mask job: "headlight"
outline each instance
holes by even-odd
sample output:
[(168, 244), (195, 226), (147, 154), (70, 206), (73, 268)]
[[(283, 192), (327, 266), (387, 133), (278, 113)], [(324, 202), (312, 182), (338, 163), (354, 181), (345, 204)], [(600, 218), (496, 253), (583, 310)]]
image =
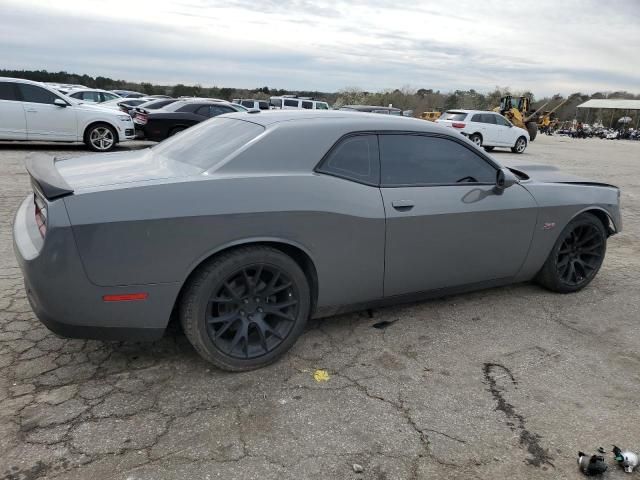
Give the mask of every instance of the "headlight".
[(122, 121), (131, 121), (131, 117), (128, 115), (118, 115), (118, 119)]

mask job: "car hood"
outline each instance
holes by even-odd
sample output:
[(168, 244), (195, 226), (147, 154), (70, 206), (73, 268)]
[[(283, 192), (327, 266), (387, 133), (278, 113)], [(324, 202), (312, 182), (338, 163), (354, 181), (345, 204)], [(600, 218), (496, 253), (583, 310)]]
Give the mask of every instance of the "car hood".
[(611, 187), (618, 188), (612, 185), (587, 179), (563, 172), (556, 167), (551, 165), (539, 164), (533, 164), (526, 162), (518, 162), (512, 161), (510, 162), (505, 162), (505, 166), (515, 173), (521, 180), (529, 180), (544, 183), (561, 183), (578, 184), (600, 186)]
[(192, 176), (201, 174), (203, 170), (199, 167), (167, 158), (153, 153), (152, 149), (142, 149), (144, 150), (98, 154), (56, 161), (55, 166), (59, 173), (73, 190), (77, 191), (82, 189), (139, 182), (169, 179)]

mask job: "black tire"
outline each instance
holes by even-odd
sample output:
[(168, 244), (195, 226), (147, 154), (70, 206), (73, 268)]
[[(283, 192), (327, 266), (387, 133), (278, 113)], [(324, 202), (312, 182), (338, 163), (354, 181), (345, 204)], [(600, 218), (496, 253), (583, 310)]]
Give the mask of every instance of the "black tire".
[(493, 146), (484, 146), (485, 151), (489, 152), (493, 151), (495, 147)]
[(104, 123), (98, 123), (91, 125), (85, 130), (84, 137), (84, 142), (90, 150), (97, 152), (108, 152), (114, 149), (118, 141), (118, 137), (115, 130), (111, 125)]
[(229, 371), (245, 371), (263, 367), (275, 361), (290, 349), (304, 329), (310, 314), (311, 302), (309, 283), (301, 267), (290, 257), (276, 249), (264, 246), (238, 248), (215, 257), (198, 267), (187, 284), (180, 303), (180, 320), (185, 334), (198, 353), (205, 359), (221, 369)]
[(471, 135), (470, 134), (469, 138), (476, 146), (481, 147), (482, 145), (482, 141), (483, 141), (482, 137), (479, 133), (475, 133)]
[(537, 136), (538, 132), (538, 126), (536, 122), (535, 121), (531, 121), (531, 122), (526, 123), (526, 129), (528, 132), (530, 137), (530, 141), (533, 142)]
[(170, 137), (186, 129), (186, 127), (176, 127), (172, 129), (171, 129), (168, 136)]
[(525, 137), (521, 135), (516, 141), (513, 147), (510, 148), (513, 153), (522, 154), (525, 150), (527, 146), (527, 142)]
[(560, 293), (571, 293), (581, 290), (589, 284), (598, 272), (605, 257), (607, 235), (604, 224), (594, 214), (584, 213), (575, 218), (564, 228), (549, 255), (544, 265), (536, 277), (536, 281), (549, 290)]

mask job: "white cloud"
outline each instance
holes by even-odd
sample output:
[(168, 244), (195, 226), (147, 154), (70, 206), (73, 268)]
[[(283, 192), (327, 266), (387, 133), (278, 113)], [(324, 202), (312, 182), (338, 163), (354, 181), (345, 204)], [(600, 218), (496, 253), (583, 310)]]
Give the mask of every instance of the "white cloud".
[(297, 89), (335, 90), (351, 84), (371, 90), (409, 85), (445, 90), (474, 88), (485, 91), (499, 85), (532, 90), (538, 95), (623, 89), (640, 92), (636, 47), (640, 44), (640, 2), (616, 0), (606, 6), (597, 0), (556, 2), (551, 0), (523, 2), (458, 0), (454, 2), (422, 2), (407, 6), (389, 0), (351, 1), (303, 0), (229, 0), (225, 1), (191, 0), (172, 2), (111, 0), (108, 5), (97, 1), (62, 0), (43, 8), (38, 0), (0, 0), (0, 57), (7, 68), (63, 70), (142, 81), (247, 87), (267, 86)]

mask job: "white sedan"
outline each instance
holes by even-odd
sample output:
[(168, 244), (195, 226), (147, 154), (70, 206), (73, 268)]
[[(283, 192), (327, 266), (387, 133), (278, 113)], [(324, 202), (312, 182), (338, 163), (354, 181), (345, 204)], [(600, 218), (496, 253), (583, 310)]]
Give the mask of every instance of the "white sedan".
[(435, 122), (442, 125), (456, 129), (466, 136), (479, 147), (484, 147), (488, 152), (497, 147), (505, 147), (510, 148), (512, 152), (520, 154), (524, 152), (530, 140), (529, 133), (525, 130), (515, 126), (500, 114), (490, 111), (468, 110), (451, 110), (446, 112)]
[(135, 131), (132, 119), (129, 115), (93, 104), (87, 104), (68, 97), (42, 83), (21, 79), (0, 77), (0, 140), (71, 142), (83, 142), (92, 150), (102, 152), (110, 151), (120, 142), (135, 139)]

